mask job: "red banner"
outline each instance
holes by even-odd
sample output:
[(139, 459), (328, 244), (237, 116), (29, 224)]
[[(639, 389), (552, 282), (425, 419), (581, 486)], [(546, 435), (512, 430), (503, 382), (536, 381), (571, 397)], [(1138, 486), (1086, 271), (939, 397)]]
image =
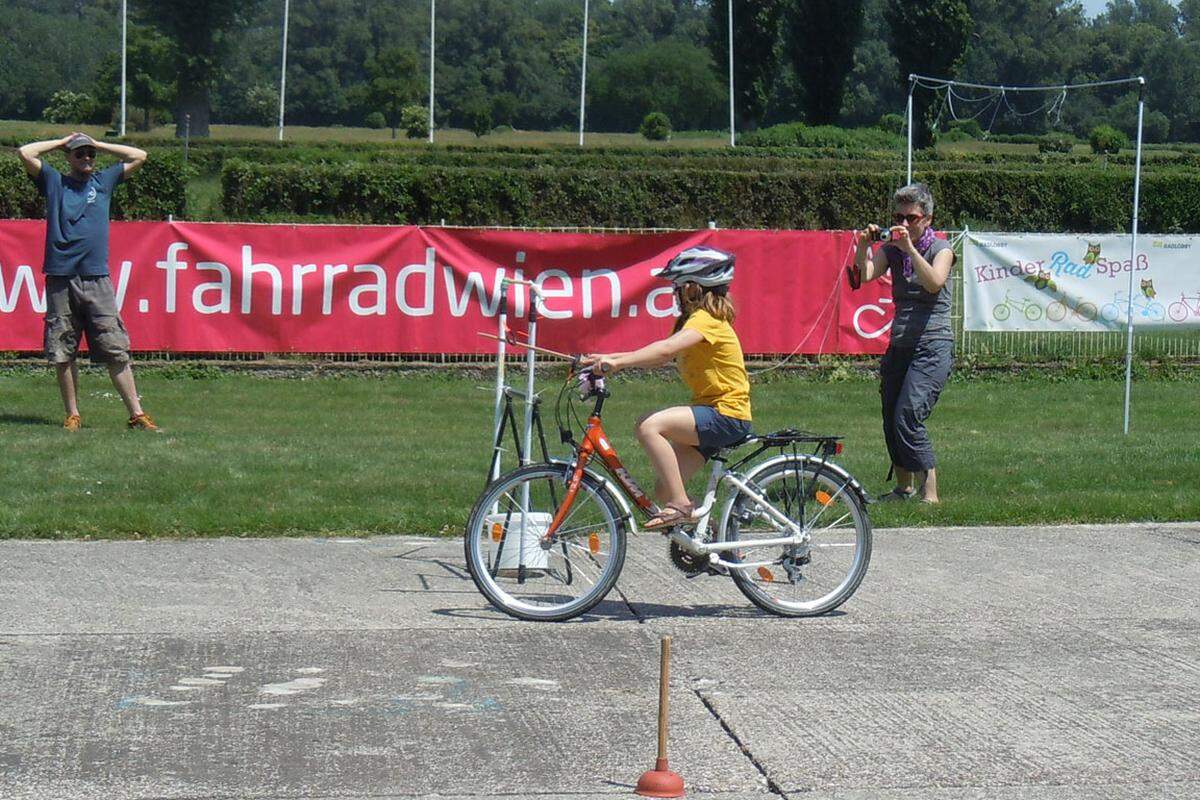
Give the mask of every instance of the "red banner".
[[(503, 277), (535, 281), (542, 295), (539, 341), (550, 347), (571, 352), (626, 350), (669, 334), (675, 316), (670, 288), (651, 274), (682, 248), (704, 243), (737, 254), (737, 272), (731, 293), (739, 313), (735, 325), (747, 353), (879, 353), (885, 348), (891, 319), (890, 288), (883, 280), (852, 293), (842, 272), (852, 250), (848, 232), (708, 230), (649, 234), (562, 233), (407, 227), (114, 222), (111, 229), (110, 271), (123, 317), (136, 350), (190, 352), (486, 353), (495, 351), (495, 342), (478, 336), (478, 331), (496, 332)], [(0, 221), (0, 350), (36, 351), (42, 348), (44, 222), (37, 221)], [(522, 286), (508, 288), (509, 327), (521, 330), (529, 299)]]

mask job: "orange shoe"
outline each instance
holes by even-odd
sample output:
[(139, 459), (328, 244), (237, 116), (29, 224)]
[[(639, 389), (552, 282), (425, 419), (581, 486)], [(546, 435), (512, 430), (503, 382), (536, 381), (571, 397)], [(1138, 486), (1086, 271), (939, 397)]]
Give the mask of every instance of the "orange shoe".
[(62, 426), (66, 431), (76, 432), (81, 429), (81, 417), (77, 413), (66, 417)]
[(158, 427), (149, 416), (149, 415), (143, 412), (130, 418), (127, 423), (130, 430), (140, 430), (159, 431)]

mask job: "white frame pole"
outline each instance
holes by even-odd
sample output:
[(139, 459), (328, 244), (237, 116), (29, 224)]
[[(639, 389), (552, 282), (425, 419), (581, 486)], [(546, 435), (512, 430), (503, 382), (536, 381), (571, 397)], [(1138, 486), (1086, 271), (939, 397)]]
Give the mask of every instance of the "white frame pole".
[(906, 185), (910, 185), (912, 181), (913, 129), (913, 95), (916, 85), (916, 80), (915, 75), (910, 74), (909, 79), (910, 86), (908, 94), (906, 117), (907, 140), (906, 153), (907, 157), (906, 178)]
[(431, 145), (434, 141), (434, 84), (435, 62), (435, 12), (436, 0), (431, 0), (430, 29), (430, 51), (429, 74), (429, 105), (428, 126), (429, 128), (428, 141)]
[(582, 60), (579, 126), (579, 139), (578, 143), (581, 148), (584, 144), (585, 104), (586, 92), (588, 36), (589, 10), (589, 0), (584, 0), (583, 43)]
[(121, 23), (121, 91), (119, 135), (123, 138), (126, 134), (127, 106), (127, 0), (122, 0), (121, 11), (122, 18)]
[(500, 303), (498, 316), (497, 347), (497, 364), (494, 405), (493, 441), (494, 445), (492, 470), (489, 476), (489, 481), (493, 481), (501, 475), (499, 452), (502, 448), (500, 444), (495, 444), (500, 432), (500, 427), (503, 421), (503, 408), (505, 385), (505, 366), (507, 337), (508, 333), (507, 326), (508, 283), (501, 282)]
[(1133, 308), (1132, 303), (1134, 274), (1137, 256), (1138, 218), (1140, 194), (1140, 173), (1143, 137), (1143, 119), (1145, 79), (1139, 75), (1138, 123), (1131, 233), (1131, 254), (1128, 287), (1127, 320), (1127, 339), (1124, 402), (1124, 414), (1123, 433), (1128, 435), (1130, 424), (1131, 378), (1132, 351), (1133, 347)]
[(734, 83), (734, 63), (733, 46), (734, 42), (733, 31), (733, 0), (728, 0), (728, 65), (729, 87), (729, 109), (730, 131), (730, 147), (736, 147), (735, 136), (735, 106)]
[(287, 57), (288, 28), (290, 9), (290, 0), (284, 0), (284, 10), (282, 40), (282, 46), (280, 88), (277, 140), (282, 142), (284, 137), (284, 125)]

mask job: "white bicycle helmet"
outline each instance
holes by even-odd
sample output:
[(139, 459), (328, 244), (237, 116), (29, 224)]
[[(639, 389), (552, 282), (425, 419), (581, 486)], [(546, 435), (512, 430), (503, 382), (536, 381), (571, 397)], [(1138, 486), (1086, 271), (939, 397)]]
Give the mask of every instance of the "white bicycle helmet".
[(664, 270), (659, 273), (657, 277), (672, 281), (676, 287), (688, 282), (693, 282), (707, 288), (726, 286), (733, 280), (735, 259), (733, 254), (705, 246), (688, 248), (672, 258)]

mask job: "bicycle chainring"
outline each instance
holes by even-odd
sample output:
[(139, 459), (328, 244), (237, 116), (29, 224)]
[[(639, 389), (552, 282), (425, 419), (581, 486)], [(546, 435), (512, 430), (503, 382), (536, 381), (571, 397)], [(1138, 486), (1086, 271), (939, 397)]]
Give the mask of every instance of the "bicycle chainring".
[(672, 564), (681, 572), (689, 578), (704, 574), (708, 569), (709, 562), (706, 556), (694, 554), (684, 550), (677, 542), (671, 541), (669, 549), (669, 553)]

